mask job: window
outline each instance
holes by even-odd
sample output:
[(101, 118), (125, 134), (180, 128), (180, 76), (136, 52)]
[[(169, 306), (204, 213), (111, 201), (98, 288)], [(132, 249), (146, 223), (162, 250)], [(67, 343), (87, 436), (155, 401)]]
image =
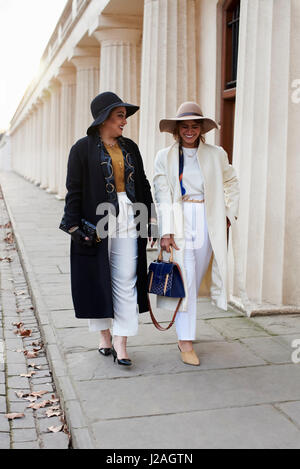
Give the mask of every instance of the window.
[(238, 51), (239, 31), (240, 5), (240, 0), (226, 0), (223, 6), (222, 17), (223, 15), (222, 54), (222, 88), (221, 111), (221, 144), (227, 152), (231, 162), (232, 160), (234, 123), (235, 108), (237, 77)]

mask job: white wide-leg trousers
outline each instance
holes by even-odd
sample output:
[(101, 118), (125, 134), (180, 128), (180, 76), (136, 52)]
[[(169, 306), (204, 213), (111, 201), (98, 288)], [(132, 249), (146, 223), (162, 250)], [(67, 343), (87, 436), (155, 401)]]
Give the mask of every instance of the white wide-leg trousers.
[(89, 330), (92, 332), (110, 329), (113, 324), (112, 335), (121, 336), (133, 336), (138, 334), (138, 319), (139, 315), (137, 301), (137, 290), (136, 286), (137, 276), (137, 258), (138, 260), (136, 226), (134, 222), (132, 207), (132, 203), (128, 198), (125, 192), (118, 193), (119, 213), (114, 231), (110, 233), (108, 240), (108, 244), (112, 285), (112, 290), (114, 313), (114, 319), (93, 319), (89, 320)]
[[(183, 202), (184, 215), (185, 237), (185, 245), (184, 264), (186, 272), (186, 276), (188, 293), (188, 302), (187, 311), (179, 311), (175, 321), (178, 340), (185, 340), (192, 341), (196, 339), (197, 298), (200, 285), (208, 267), (211, 258), (212, 250), (207, 227), (205, 207), (204, 203)], [(193, 196), (193, 199), (202, 199), (199, 197)]]

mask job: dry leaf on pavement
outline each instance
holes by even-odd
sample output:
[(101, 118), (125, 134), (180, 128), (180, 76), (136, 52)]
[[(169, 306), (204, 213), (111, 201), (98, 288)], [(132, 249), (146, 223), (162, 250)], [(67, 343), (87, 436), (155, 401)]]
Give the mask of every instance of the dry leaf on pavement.
[(30, 393), (31, 396), (41, 398), (44, 394), (48, 394), (50, 392), (46, 390), (41, 390), (43, 391), (39, 391)]
[(64, 427), (64, 425), (61, 425), (56, 427), (54, 426), (48, 427), (48, 429), (50, 432), (57, 433), (62, 431)]
[(25, 374), (20, 374), (20, 377), (30, 378), (37, 373), (34, 371), (29, 372), (31, 373)]
[(28, 406), (28, 408), (33, 408), (31, 409), (37, 410), (41, 408), (43, 408), (50, 404), (50, 401), (46, 400), (44, 401), (43, 401), (39, 403), (33, 403)]
[(38, 356), (38, 352), (24, 351), (24, 355), (28, 358), (30, 359), (35, 358), (39, 357)]
[(9, 414), (5, 414), (5, 416), (8, 420), (12, 420), (22, 418), (26, 416), (22, 413), (11, 413)]
[(23, 328), (21, 327), (25, 324), (22, 322), (15, 322), (13, 323), (12, 324), (12, 325), (17, 327), (18, 329)]
[(29, 395), (29, 393), (25, 393), (22, 391), (15, 391), (15, 393), (17, 396), (17, 397), (21, 398), (28, 397)]
[(32, 368), (40, 370), (41, 368), (41, 366), (39, 366), (34, 363), (30, 363), (29, 362), (28, 367), (32, 367)]
[(22, 337), (30, 337), (32, 333), (32, 330), (28, 329), (27, 330), (23, 329), (20, 329), (19, 331), (19, 335)]

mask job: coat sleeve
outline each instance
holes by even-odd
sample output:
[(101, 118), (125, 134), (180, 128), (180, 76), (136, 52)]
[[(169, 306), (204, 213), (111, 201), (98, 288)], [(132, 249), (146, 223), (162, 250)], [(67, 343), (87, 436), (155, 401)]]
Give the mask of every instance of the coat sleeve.
[(239, 183), (235, 170), (231, 164), (229, 164), (228, 156), (227, 152), (223, 149), (223, 182), (225, 199), (226, 215), (229, 219), (232, 225), (234, 224), (238, 217), (239, 203), (240, 194)]
[(159, 227), (160, 237), (161, 237), (167, 234), (174, 234), (174, 219), (172, 199), (171, 190), (166, 172), (166, 165), (165, 160), (162, 153), (158, 152), (155, 160), (154, 169), (154, 175), (153, 182), (155, 194), (155, 199), (157, 203), (158, 213)]
[(67, 229), (70, 229), (71, 227), (80, 225), (81, 219), (82, 190), (83, 176), (82, 165), (80, 157), (78, 148), (75, 144), (70, 151), (68, 162), (66, 184), (67, 192), (65, 200), (65, 222)]

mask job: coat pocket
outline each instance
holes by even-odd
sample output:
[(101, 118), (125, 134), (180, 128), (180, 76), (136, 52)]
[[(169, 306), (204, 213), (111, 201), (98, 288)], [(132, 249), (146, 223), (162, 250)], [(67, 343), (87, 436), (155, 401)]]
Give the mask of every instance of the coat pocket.
[(93, 246), (91, 247), (87, 246), (83, 246), (78, 243), (76, 243), (73, 241), (71, 241), (71, 253), (74, 254), (84, 256), (96, 256), (98, 251), (98, 246)]

